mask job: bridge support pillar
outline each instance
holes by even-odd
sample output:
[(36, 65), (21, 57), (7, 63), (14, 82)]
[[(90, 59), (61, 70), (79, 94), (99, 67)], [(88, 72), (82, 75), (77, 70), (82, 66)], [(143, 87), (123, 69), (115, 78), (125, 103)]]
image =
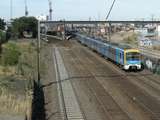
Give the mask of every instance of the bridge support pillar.
[(74, 30), (74, 26), (75, 25), (71, 24), (71, 29)]

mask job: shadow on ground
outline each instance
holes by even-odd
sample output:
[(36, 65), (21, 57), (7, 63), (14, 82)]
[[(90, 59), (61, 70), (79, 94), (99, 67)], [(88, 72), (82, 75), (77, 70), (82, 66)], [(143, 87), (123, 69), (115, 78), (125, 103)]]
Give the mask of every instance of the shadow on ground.
[(34, 82), (34, 89), (33, 94), (32, 109), (31, 120), (45, 120), (45, 109), (44, 94), (43, 89), (35, 80)]

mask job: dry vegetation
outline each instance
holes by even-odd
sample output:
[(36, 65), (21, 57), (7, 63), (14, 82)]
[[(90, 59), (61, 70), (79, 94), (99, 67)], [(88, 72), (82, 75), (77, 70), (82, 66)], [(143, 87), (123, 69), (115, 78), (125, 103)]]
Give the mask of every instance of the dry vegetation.
[(133, 45), (137, 46), (138, 44), (138, 37), (137, 39), (138, 35), (134, 33), (132, 34), (131, 35), (124, 38), (123, 37), (123, 42), (127, 44)]
[[(25, 115), (30, 113), (32, 101), (32, 84), (35, 77), (34, 73), (36, 66), (36, 60), (35, 62), (36, 56), (36, 48), (35, 50), (34, 45), (32, 42), (28, 41), (29, 42), (14, 42), (18, 48), (19, 52), (21, 53), (19, 57), (18, 58), (18, 63), (17, 63), (14, 65), (3, 64), (2, 60), (1, 59), (0, 72), (0, 114), (9, 115)], [(2, 57), (4, 53), (2, 51), (1, 55)]]
[(160, 46), (153, 46), (153, 50), (157, 50), (160, 51)]
[(14, 113), (14, 115), (19, 114), (24, 114), (24, 115), (29, 113), (29, 107), (31, 104), (31, 99), (28, 95), (24, 96), (27, 98), (17, 98), (17, 96), (13, 94), (6, 90), (7, 89), (2, 88), (1, 90), (0, 101), (0, 107), (1, 105), (0, 112), (2, 114), (9, 114), (13, 115)]

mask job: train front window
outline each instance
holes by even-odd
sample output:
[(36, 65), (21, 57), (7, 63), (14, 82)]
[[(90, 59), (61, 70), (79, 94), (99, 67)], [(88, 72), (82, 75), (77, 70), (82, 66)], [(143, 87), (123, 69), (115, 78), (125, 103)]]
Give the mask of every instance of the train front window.
[(129, 60), (139, 60), (140, 58), (140, 54), (137, 52), (128, 52), (126, 55), (126, 59)]

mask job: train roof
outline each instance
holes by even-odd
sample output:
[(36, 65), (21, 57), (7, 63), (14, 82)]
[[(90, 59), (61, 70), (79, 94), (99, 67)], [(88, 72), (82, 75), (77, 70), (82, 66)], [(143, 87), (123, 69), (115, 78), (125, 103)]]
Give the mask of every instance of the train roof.
[[(117, 47), (123, 50), (134, 49), (132, 47), (126, 44), (121, 44), (123, 43), (118, 44), (120, 43), (115, 43), (108, 41), (107, 41), (103, 39), (98, 38), (94, 38), (88, 37), (90, 39), (94, 40), (98, 42), (102, 42), (113, 46), (113, 47)], [(83, 35), (82, 34), (82, 36), (83, 36)]]
[(125, 50), (128, 49), (132, 49), (132, 47), (128, 45), (122, 44), (118, 44), (118, 47)]
[(108, 41), (102, 40), (102, 42), (106, 43), (119, 48), (124, 50), (128, 49), (132, 49), (132, 47), (128, 45), (124, 44), (119, 43), (121, 44), (117, 43), (113, 43)]

